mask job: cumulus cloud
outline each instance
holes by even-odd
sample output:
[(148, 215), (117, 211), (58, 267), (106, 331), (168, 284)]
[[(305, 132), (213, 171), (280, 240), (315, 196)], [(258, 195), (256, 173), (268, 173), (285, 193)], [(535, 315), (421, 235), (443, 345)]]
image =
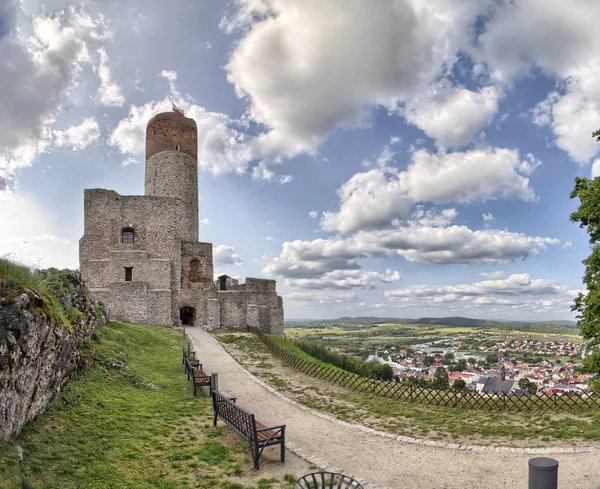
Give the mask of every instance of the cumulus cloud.
[(55, 145), (59, 147), (66, 146), (70, 146), (74, 150), (79, 150), (83, 149), (92, 143), (98, 140), (100, 136), (100, 129), (97, 121), (93, 118), (86, 118), (79, 126), (71, 126), (63, 131), (55, 130), (53, 133), (55, 140)]
[(243, 261), (240, 255), (236, 254), (234, 248), (230, 246), (224, 245), (217, 245), (213, 250), (213, 256), (215, 263), (222, 265), (234, 265), (238, 266), (242, 265)]
[(309, 213), (309, 217), (312, 219), (316, 219), (318, 216), (318, 212), (316, 211), (310, 211)]
[[(110, 38), (111, 33), (103, 16), (99, 14), (92, 16), (79, 9), (71, 8), (55, 12), (52, 16), (32, 15), (32, 36), (25, 40), (20, 31), (8, 25), (0, 44), (0, 93), (11, 95), (0, 97), (0, 177), (8, 181), (17, 169), (31, 165), (37, 156), (48, 148), (51, 137), (51, 127), (58, 113), (62, 99), (76, 83), (83, 67), (91, 63), (89, 48), (99, 42)], [(3, 15), (3, 21), (12, 22), (14, 12), (10, 2)]]
[(470, 151), (441, 154), (431, 154), (423, 150), (413, 153), (412, 161), (405, 173), (400, 176), (404, 178), (410, 197), (419, 202), (447, 203), (452, 202), (467, 203), (475, 201), (484, 201), (499, 197), (513, 197), (528, 201), (535, 200), (535, 194), (529, 183), (529, 179), (524, 176), (529, 174), (529, 159), (524, 167), (518, 151), (509, 149), (488, 147), (475, 149)]
[(376, 289), (378, 283), (389, 283), (401, 280), (399, 272), (388, 269), (385, 273), (372, 272), (368, 272), (357, 270), (337, 270), (326, 273), (318, 277), (314, 278), (286, 279), (285, 285), (303, 288), (316, 289), (338, 289), (347, 290), (356, 288), (365, 289)]
[(464, 147), (472, 142), (476, 134), (491, 123), (498, 110), (498, 102), (501, 95), (499, 89), (493, 86), (484, 87), (475, 92), (459, 86), (454, 87), (447, 81), (436, 85), (426, 95), (410, 100), (402, 112), (408, 121), (423, 130), (427, 135), (435, 140), (439, 149), (443, 150)]
[(443, 227), (420, 226), (416, 223), (401, 227), (358, 233), (351, 236), (335, 236), (325, 239), (321, 238), (311, 241), (302, 241), (284, 242), (282, 252), (265, 266), (264, 273), (292, 279), (315, 279), (324, 277), (327, 273), (338, 270), (360, 270), (359, 260), (369, 257), (385, 257), (394, 254), (401, 256), (409, 261), (442, 264), (502, 263), (520, 258), (524, 258), (536, 255), (548, 246), (561, 244), (559, 239), (532, 236), (501, 230), (488, 229), (473, 231), (465, 226), (454, 225)]
[(559, 0), (521, 0), (514, 2), (499, 2), (478, 40), (478, 48), (474, 51), (479, 60), (487, 64), (493, 79), (509, 83), (516, 77), (526, 74), (533, 68), (539, 68), (562, 83), (561, 93), (551, 92), (548, 98), (535, 107), (532, 113), (534, 124), (550, 126), (556, 139), (557, 146), (567, 152), (573, 160), (583, 164), (589, 162), (598, 152), (598, 147), (590, 136), (597, 126), (600, 115), (600, 40), (594, 20), (600, 13), (600, 4), (592, 1), (576, 0), (569, 3), (569, 8), (565, 10), (564, 3)]
[(452, 1), (382, 0), (376, 9), (361, 0), (331, 0), (326, 2), (274, 0), (238, 0), (236, 14), (224, 19), (221, 24), (226, 31), (245, 29), (245, 34), (237, 45), (226, 67), (229, 79), (239, 94), (248, 98), (253, 119), (270, 129), (257, 139), (262, 155), (279, 154), (293, 155), (303, 151), (314, 154), (329, 132), (337, 127), (366, 123), (370, 107), (380, 105), (392, 108), (409, 99), (440, 75), (445, 63), (451, 62), (459, 49), (466, 46), (470, 36), (468, 28), (487, 7), (487, 2), (469, 1)]
[(443, 303), (445, 308), (452, 306), (468, 310), (474, 306), (483, 307), (490, 307), (503, 306), (504, 308), (537, 310), (535, 312), (547, 312), (553, 308), (565, 308), (572, 300), (572, 295), (566, 287), (551, 280), (541, 279), (533, 279), (527, 274), (514, 274), (503, 280), (489, 280), (467, 284), (447, 285), (418, 285), (387, 291), (383, 294), (397, 307), (411, 307), (426, 308), (432, 305)]
[(98, 91), (100, 102), (105, 105), (110, 106), (123, 106), (125, 102), (125, 99), (119, 86), (112, 79), (112, 73), (109, 64), (109, 58), (105, 48), (100, 48), (98, 52), (100, 56), (100, 62), (97, 71), (100, 81), (100, 86)]
[[(453, 202), (468, 203), (493, 199), (500, 197), (511, 197), (529, 201), (535, 200), (535, 194), (527, 177), (541, 163), (530, 154), (522, 161), (517, 150), (494, 148), (480, 148), (469, 151), (443, 154), (431, 154), (424, 150), (415, 151), (406, 170), (401, 171), (389, 166), (393, 157), (386, 146), (379, 160), (378, 167), (354, 175), (339, 188), (340, 206), (338, 212), (324, 212), (320, 223), (323, 230), (351, 233), (361, 230), (388, 228), (396, 221), (408, 221), (413, 214), (413, 206), (420, 201), (441, 204)], [(456, 217), (455, 210), (446, 210), (445, 219)]]
[(212, 225), (212, 223), (210, 219), (206, 218), (199, 220), (199, 226), (202, 227), (208, 226)]

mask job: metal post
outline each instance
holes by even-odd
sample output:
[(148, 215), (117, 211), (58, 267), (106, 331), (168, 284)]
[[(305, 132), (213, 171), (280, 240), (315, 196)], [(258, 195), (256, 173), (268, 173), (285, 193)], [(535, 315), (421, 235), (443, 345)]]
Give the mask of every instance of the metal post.
[(557, 489), (558, 485), (558, 468), (559, 462), (553, 459), (544, 457), (537, 457), (529, 460), (529, 482), (528, 489)]
[(210, 386), (211, 392), (211, 398), (212, 396), (212, 391), (217, 391), (218, 393), (218, 374), (216, 373), (211, 373), (211, 388)]
[(191, 350), (190, 343), (189, 341), (187, 345), (188, 353), (188, 357), (190, 356)]

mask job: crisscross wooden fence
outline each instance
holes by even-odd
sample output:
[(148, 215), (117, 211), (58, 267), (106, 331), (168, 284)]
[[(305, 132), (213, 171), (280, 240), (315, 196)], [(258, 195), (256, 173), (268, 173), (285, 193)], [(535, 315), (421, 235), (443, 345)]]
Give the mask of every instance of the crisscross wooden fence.
[(400, 382), (371, 379), (348, 372), (333, 366), (327, 366), (305, 360), (293, 353), (280, 347), (256, 328), (247, 328), (256, 334), (271, 352), (289, 366), (300, 371), (309, 376), (335, 383), (343, 387), (362, 393), (368, 392), (376, 395), (401, 401), (456, 408), (514, 412), (529, 411), (575, 411), (600, 409), (600, 394), (592, 391), (583, 395), (569, 394), (548, 396), (544, 394), (530, 395), (500, 395), (492, 393), (479, 393), (467, 390), (450, 389), (446, 390), (423, 387), (409, 386)]

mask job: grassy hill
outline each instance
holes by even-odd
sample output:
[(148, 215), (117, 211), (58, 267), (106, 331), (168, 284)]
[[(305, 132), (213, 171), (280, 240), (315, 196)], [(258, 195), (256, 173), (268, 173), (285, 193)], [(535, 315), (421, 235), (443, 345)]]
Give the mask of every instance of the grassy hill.
[(188, 488), (219, 489), (290, 489), (293, 476), (289, 474), (286, 479), (269, 477), (269, 470), (253, 471), (248, 444), (223, 424), (217, 429), (212, 428), (212, 410), (209, 397), (205, 394), (195, 398), (181, 369), (181, 352), (184, 341), (179, 331), (164, 327), (115, 323), (100, 329), (84, 346), (83, 363), (87, 364), (87, 372), (79, 374), (67, 387), (57, 405), (27, 425), (18, 436), (0, 443), (0, 487), (7, 489), (21, 488), (21, 476), (37, 489), (94, 489), (101, 488), (124, 489), (144, 488), (177, 489)]

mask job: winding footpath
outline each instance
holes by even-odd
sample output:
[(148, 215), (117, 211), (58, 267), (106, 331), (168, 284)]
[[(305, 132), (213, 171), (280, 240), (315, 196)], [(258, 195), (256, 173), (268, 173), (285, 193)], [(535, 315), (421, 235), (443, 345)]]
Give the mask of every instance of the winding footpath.
[[(199, 328), (186, 328), (186, 332), (193, 342), (206, 372), (218, 372), (219, 390), (236, 398), (239, 404), (256, 415), (265, 424), (286, 424), (286, 448), (304, 459), (321, 467), (351, 475), (361, 481), (367, 489), (494, 489), (498, 488), (526, 489), (528, 485), (528, 459), (537, 456), (549, 456), (559, 461), (559, 489), (600, 489), (600, 448), (592, 447), (541, 449), (520, 449), (455, 445), (403, 437), (340, 421), (333, 417), (312, 410), (292, 400), (265, 384), (236, 362), (212, 336)], [(493, 412), (489, 420), (493, 423)]]

